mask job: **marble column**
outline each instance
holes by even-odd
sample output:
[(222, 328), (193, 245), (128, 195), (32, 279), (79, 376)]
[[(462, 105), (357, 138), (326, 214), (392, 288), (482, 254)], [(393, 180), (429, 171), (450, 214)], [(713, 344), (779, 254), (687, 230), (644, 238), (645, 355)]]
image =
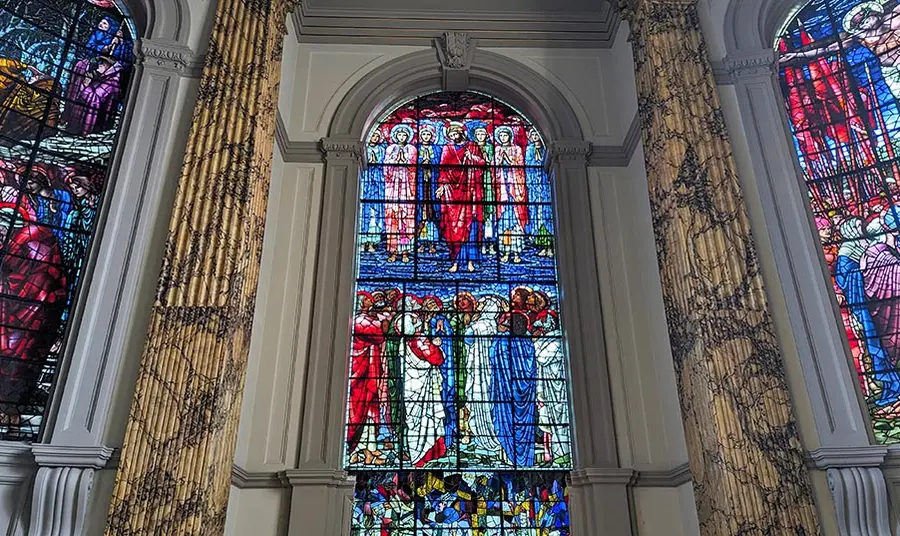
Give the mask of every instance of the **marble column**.
[(223, 533), (259, 268), (274, 137), (281, 50), (287, 12), (293, 7), (291, 0), (219, 0), (172, 213), (166, 247), (108, 517), (106, 534), (219, 534)]
[(698, 18), (695, 0), (638, 0), (621, 6), (631, 29), (642, 134), (661, 281), (701, 530), (704, 535), (761, 534), (818, 534), (820, 530), (787, 383), (784, 364), (772, 322), (749, 222)]

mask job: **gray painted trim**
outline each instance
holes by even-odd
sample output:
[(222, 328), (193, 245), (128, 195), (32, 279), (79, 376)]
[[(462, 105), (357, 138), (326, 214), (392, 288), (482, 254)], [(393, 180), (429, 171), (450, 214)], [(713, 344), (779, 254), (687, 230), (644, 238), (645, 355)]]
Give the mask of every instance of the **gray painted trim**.
[(805, 455), (807, 467), (818, 469), (844, 468), (851, 467), (878, 467), (884, 464), (892, 463), (900, 466), (900, 451), (894, 450), (893, 460), (889, 459), (889, 448), (881, 445), (871, 445), (855, 447), (821, 447), (810, 451)]
[(689, 463), (686, 462), (669, 470), (660, 470), (656, 469), (635, 471), (635, 476), (632, 487), (653, 487), (672, 488), (679, 487), (692, 481), (692, 475)]
[(290, 485), (283, 476), (285, 471), (258, 471), (252, 472), (244, 469), (236, 464), (233, 464), (231, 475), (231, 485), (239, 489), (266, 489), (289, 488)]
[(638, 113), (636, 113), (624, 138), (621, 146), (607, 145), (593, 145), (587, 163), (588, 167), (627, 167), (630, 163), (635, 152), (641, 141), (640, 119)]
[(304, 43), (402, 45), (429, 46), (434, 38), (445, 31), (465, 31), (486, 47), (601, 48), (612, 48), (620, 22), (619, 14), (607, 2), (605, 11), (589, 13), (566, 13), (564, 17), (553, 11), (520, 13), (513, 16), (480, 12), (476, 15), (457, 12), (428, 12), (428, 18), (410, 16), (408, 10), (380, 10), (376, 16), (358, 10), (311, 7), (304, 2), (292, 15), (298, 41)]
[(714, 80), (717, 86), (732, 85), (735, 83), (731, 73), (726, 66), (724, 61), (711, 61), (711, 66), (713, 74)]
[(276, 142), (283, 161), (287, 163), (325, 163), (324, 156), (319, 142), (294, 141), (290, 140), (280, 111), (278, 111), (276, 118)]
[[(639, 117), (636, 113), (621, 145), (593, 145), (588, 161), (588, 167), (627, 167), (641, 141), (641, 134)], [(320, 142), (290, 140), (282, 115), (279, 111), (276, 118), (276, 142), (284, 162), (313, 164), (324, 163), (324, 156)]]

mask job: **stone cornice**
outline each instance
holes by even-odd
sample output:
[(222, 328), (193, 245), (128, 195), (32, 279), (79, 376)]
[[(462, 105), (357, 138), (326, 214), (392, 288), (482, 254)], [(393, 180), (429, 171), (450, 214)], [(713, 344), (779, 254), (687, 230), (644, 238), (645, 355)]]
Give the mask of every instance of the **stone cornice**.
[(576, 469), (571, 472), (571, 484), (576, 487), (600, 485), (628, 486), (633, 484), (635, 480), (635, 470), (626, 468), (598, 468), (586, 468)]
[(239, 489), (266, 489), (288, 487), (283, 482), (278, 471), (270, 471), (254, 472), (248, 471), (239, 466), (234, 464), (232, 468), (231, 479), (231, 484)]
[(115, 449), (107, 446), (75, 446), (44, 444), (32, 444), (31, 449), (35, 461), (39, 466), (48, 467), (74, 467), (100, 469), (107, 467), (115, 453)]
[(190, 77), (198, 77), (202, 71), (204, 58), (195, 54), (191, 49), (177, 44), (155, 41), (148, 39), (143, 39), (138, 42), (137, 51), (138, 60), (145, 68), (177, 73)]
[[(886, 463), (889, 448), (881, 445), (865, 445), (858, 447), (822, 447), (806, 452), (806, 466), (816, 469), (828, 469), (844, 467), (878, 467)], [(900, 455), (895, 461), (900, 462)]]
[[(609, 48), (613, 45), (620, 20), (617, 12), (609, 2), (604, 9), (594, 12), (572, 13), (548, 10), (520, 13), (508, 17), (503, 13), (482, 12), (468, 13), (451, 10), (420, 12), (384, 9), (365, 14), (359, 10), (314, 6), (304, 2), (291, 16), (298, 42), (325, 43), (429, 46), (435, 37), (448, 30), (467, 33), (485, 47), (522, 47)], [(482, 22), (489, 19), (492, 23), (486, 28)]]

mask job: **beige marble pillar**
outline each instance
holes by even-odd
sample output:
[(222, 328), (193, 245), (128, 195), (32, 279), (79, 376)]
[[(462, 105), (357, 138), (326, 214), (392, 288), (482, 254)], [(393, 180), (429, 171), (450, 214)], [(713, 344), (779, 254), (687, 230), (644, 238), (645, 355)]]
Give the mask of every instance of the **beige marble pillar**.
[(773, 325), (736, 168), (699, 23), (695, 0), (635, 0), (621, 6), (631, 29), (643, 142), (661, 280), (701, 529), (703, 535), (770, 534), (811, 535), (820, 531), (785, 374), (785, 367)]
[(281, 48), (287, 12), (292, 8), (292, 0), (219, 0), (171, 220), (165, 253), (108, 518), (106, 535), (214, 535), (223, 533), (262, 246), (275, 124)]

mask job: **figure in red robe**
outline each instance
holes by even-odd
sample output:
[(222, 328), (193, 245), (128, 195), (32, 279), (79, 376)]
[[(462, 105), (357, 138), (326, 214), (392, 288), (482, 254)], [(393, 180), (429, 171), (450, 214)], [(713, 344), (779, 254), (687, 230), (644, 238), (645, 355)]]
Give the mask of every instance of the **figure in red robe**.
[(444, 146), (441, 156), (438, 183), (437, 198), (441, 200), (439, 229), (442, 238), (448, 245), (451, 263), (450, 272), (456, 272), (459, 268), (459, 262), (465, 262), (469, 273), (475, 270), (474, 262), (480, 258), (480, 240), (479, 231), (482, 227), (483, 217), (482, 205), (483, 195), (482, 177), (484, 170), (485, 160), (477, 144), (467, 139), (464, 124), (457, 122), (450, 122), (446, 129), (446, 137), (451, 141)]
[[(382, 465), (387, 461), (379, 446), (378, 438), (383, 424), (381, 405), (387, 402), (387, 385), (383, 353), (386, 329), (390, 322), (390, 313), (379, 310), (370, 294), (366, 292), (359, 292), (360, 313), (353, 319), (353, 330), (350, 357), (351, 375), (349, 389), (349, 410), (347, 432), (348, 450), (351, 464)], [(389, 443), (380, 445), (386, 449), (393, 446)]]
[(5, 249), (0, 255), (0, 412), (6, 420), (15, 420), (18, 416), (16, 405), (27, 404), (39, 379), (44, 364), (54, 344), (60, 336), (60, 323), (67, 304), (67, 282), (59, 246), (55, 235), (46, 227), (34, 225), (26, 221), (27, 213), (10, 203), (1, 203), (0, 208), (0, 240), (5, 240)]

